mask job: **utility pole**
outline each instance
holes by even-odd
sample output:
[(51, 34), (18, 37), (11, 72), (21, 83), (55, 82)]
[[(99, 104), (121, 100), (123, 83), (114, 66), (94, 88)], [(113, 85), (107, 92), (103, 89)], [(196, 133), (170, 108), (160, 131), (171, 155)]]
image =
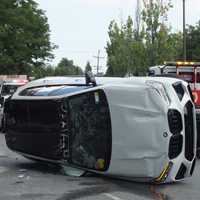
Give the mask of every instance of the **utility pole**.
[(98, 50), (97, 56), (92, 56), (97, 59), (97, 67), (96, 65), (97, 71), (97, 76), (99, 73), (99, 66), (100, 68), (99, 63), (100, 59), (104, 59), (104, 57), (101, 57), (100, 54), (100, 50)]
[(185, 21), (185, 0), (183, 0), (183, 57), (185, 62), (187, 58), (186, 47), (186, 36)]
[(135, 13), (135, 20), (136, 34), (137, 39), (139, 39), (140, 30), (141, 22), (141, 9), (140, 0), (137, 0), (136, 8)]

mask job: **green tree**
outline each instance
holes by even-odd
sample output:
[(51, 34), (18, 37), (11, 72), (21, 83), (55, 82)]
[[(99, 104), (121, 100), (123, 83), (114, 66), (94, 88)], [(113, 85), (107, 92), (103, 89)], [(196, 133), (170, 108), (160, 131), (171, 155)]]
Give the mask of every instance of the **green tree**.
[(144, 5), (143, 9), (140, 14), (140, 6), (137, 7), (136, 12), (136, 28), (133, 27), (133, 23), (131, 17), (128, 18), (125, 24), (118, 25), (114, 20), (110, 24), (108, 33), (109, 37), (106, 48), (107, 54), (107, 66), (108, 66), (106, 74), (108, 76), (123, 76), (128, 74), (135, 75), (145, 74), (148, 67), (154, 65), (163, 64), (164, 61), (169, 61), (178, 59), (181, 57), (182, 47), (182, 33), (172, 33), (171, 28), (166, 25), (167, 18), (167, 14), (168, 10), (172, 7), (170, 0), (143, 0)]
[(92, 68), (89, 61), (88, 61), (85, 68), (85, 73), (90, 72), (92, 72)]
[(55, 69), (55, 75), (58, 76), (73, 75), (82, 75), (83, 73), (82, 69), (79, 67), (74, 65), (72, 60), (68, 60), (67, 58), (62, 58), (62, 59), (59, 63), (57, 67)]
[(75, 66), (74, 73), (74, 75), (83, 75), (84, 74), (82, 69), (78, 66)]
[(54, 76), (55, 72), (55, 67), (50, 65), (46, 66), (45, 67), (45, 76)]
[(46, 76), (46, 74), (45, 67), (43, 66), (40, 66), (36, 67), (30, 67), (32, 68), (31, 72), (31, 76), (32, 76), (36, 79), (41, 78)]
[(109, 68), (107, 68), (105, 76), (112, 76), (110, 77), (115, 76), (112, 66), (111, 64), (110, 66), (107, 67)]
[[(108, 44), (107, 45), (106, 49), (108, 57), (107, 62), (108, 69), (107, 72), (113, 71), (113, 75), (119, 76), (121, 75), (125, 75), (126, 71), (126, 69), (124, 66), (124, 61), (123, 56), (124, 50), (123, 52), (124, 40), (124, 35), (122, 27), (119, 27), (117, 23), (113, 20), (110, 24), (108, 33), (110, 41), (106, 43)], [(109, 75), (108, 73), (107, 75)]]
[(36, 2), (32, 0), (1, 0), (0, 3), (0, 67), (0, 73), (9, 74), (31, 73), (32, 67), (36, 67), (42, 65), (45, 61), (53, 58), (52, 50), (55, 48), (55, 45), (51, 44), (50, 40), (49, 27), (47, 20), (47, 18), (42, 10), (37, 8), (39, 7)]
[[(153, 46), (155, 47), (154, 52), (155, 50), (155, 63), (158, 64), (163, 64), (165, 60), (166, 61), (174, 61), (181, 58), (182, 50), (182, 33), (178, 32), (179, 33), (170, 33), (170, 28), (167, 28), (167, 26), (163, 24), (160, 28), (159, 32), (158, 32), (156, 40)], [(151, 60), (150, 58), (149, 61)]]
[(127, 74), (138, 74), (141, 70), (142, 72), (145, 65), (145, 47), (141, 37), (142, 37), (140, 33), (140, 35), (136, 34), (136, 32), (133, 27), (133, 22), (130, 16), (125, 23), (120, 26), (114, 21), (112, 21), (109, 27), (109, 33), (108, 31), (110, 41), (108, 42), (107, 43), (106, 51), (108, 56), (107, 63), (108, 68), (106, 74), (108, 76), (123, 76)]
[(194, 26), (191, 25), (187, 27), (186, 32), (187, 33), (186, 36), (187, 54), (187, 59), (190, 60), (196, 61), (200, 61), (200, 45), (199, 47), (200, 41), (200, 21)]
[(148, 61), (149, 65), (153, 65), (160, 64), (157, 62), (161, 60), (158, 59), (160, 48), (165, 49), (167, 48), (161, 48), (164, 47), (159, 45), (162, 45), (167, 46), (167, 41), (166, 37), (168, 37), (169, 29), (165, 26), (165, 22), (167, 21), (167, 13), (171, 6), (171, 1), (169, 0), (164, 0), (166, 1), (160, 0), (143, 0), (144, 5), (144, 9), (142, 11), (142, 17), (144, 28), (145, 38), (146, 48), (148, 59)]

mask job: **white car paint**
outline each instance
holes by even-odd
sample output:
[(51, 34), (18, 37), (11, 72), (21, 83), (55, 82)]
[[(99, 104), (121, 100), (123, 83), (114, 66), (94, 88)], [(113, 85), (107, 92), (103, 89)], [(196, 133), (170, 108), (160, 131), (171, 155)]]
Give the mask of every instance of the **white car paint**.
[[(176, 181), (176, 176), (180, 168), (181, 164), (185, 165), (187, 169), (184, 178), (191, 176), (190, 172), (195, 159), (196, 145), (196, 119), (194, 107), (187, 89), (187, 83), (178, 79), (158, 77), (142, 77), (122, 78), (96, 77), (97, 86), (76, 92), (60, 95), (59, 98), (68, 97), (99, 89), (105, 92), (108, 102), (110, 111), (112, 128), (112, 151), (110, 165), (107, 171), (103, 172), (99, 172), (94, 170), (90, 170), (74, 166), (83, 170), (92, 171), (103, 174), (131, 180), (157, 182), (171, 182)], [(34, 100), (57, 99), (58, 96), (21, 96), (20, 93), (28, 88), (41, 87), (76, 84), (84, 84), (86, 80), (82, 77), (49, 77), (33, 81), (18, 89), (11, 99), (16, 100)], [(172, 134), (169, 129), (168, 114), (169, 109), (175, 109), (180, 113), (182, 118), (183, 128), (180, 134), (183, 136), (183, 147), (180, 154), (175, 159), (170, 159), (168, 155), (169, 151), (169, 144)], [(185, 126), (184, 119), (185, 105), (189, 100), (193, 106), (193, 113), (194, 143), (193, 147), (194, 155), (191, 162), (185, 158)], [(172, 85), (180, 81), (185, 87), (185, 93), (181, 102)], [(162, 181), (163, 173), (166, 177)], [(25, 155), (27, 153), (19, 152)], [(36, 159), (44, 159), (39, 157)]]

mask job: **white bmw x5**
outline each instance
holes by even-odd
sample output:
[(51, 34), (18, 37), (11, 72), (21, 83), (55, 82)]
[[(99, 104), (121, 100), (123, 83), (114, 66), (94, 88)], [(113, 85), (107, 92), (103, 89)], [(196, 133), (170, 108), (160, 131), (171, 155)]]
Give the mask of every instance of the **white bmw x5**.
[(195, 112), (188, 85), (186, 82), (177, 79), (169, 78), (148, 77), (130, 78), (96, 78), (96, 82), (92, 79), (76, 78), (76, 77), (49, 77), (30, 82), (18, 90), (5, 105), (6, 141), (9, 148), (29, 158), (53, 163), (72, 168), (78, 171), (82, 174), (86, 171), (104, 174), (110, 176), (126, 179), (140, 181), (161, 183), (177, 181), (191, 176), (194, 172), (196, 152), (196, 123)]

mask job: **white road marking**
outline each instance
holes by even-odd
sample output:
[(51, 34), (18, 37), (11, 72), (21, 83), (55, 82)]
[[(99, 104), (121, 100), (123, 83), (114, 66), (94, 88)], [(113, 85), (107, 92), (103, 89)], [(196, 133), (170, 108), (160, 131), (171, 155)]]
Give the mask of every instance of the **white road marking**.
[(108, 193), (104, 193), (104, 195), (112, 199), (113, 200), (124, 200), (120, 198)]

